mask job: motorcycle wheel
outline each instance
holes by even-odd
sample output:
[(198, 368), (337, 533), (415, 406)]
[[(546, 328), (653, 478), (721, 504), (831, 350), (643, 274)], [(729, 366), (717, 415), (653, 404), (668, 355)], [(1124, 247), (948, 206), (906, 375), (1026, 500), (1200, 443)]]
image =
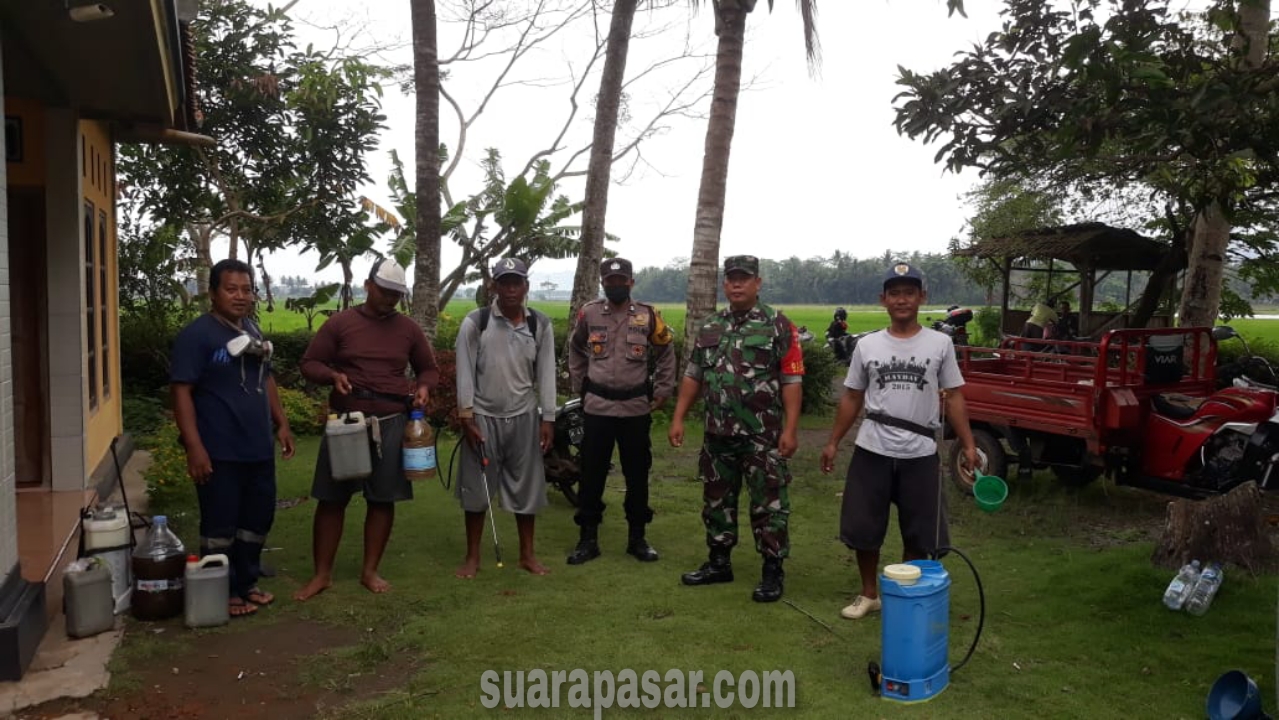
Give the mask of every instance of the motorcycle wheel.
[[(1007, 458), (1001, 440), (986, 429), (974, 428), (972, 432), (983, 473), (1003, 479), (1007, 471)], [(952, 440), (946, 458), (946, 465), (952, 481), (958, 490), (965, 495), (972, 495), (975, 478), (973, 473), (964, 469), (962, 465), (962, 445), (956, 440)]]
[(578, 507), (578, 488), (581, 477), (580, 453), (570, 445), (567, 449), (553, 448), (543, 457), (546, 478), (549, 485), (560, 491), (571, 506)]
[(571, 506), (578, 507), (579, 501), (577, 489), (577, 484), (576, 480), (562, 482), (556, 485)]

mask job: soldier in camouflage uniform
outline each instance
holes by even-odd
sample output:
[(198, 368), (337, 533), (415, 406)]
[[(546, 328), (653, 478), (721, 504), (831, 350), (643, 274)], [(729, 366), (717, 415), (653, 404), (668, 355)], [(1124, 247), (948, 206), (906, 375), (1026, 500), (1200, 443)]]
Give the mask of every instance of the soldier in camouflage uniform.
[(761, 282), (757, 257), (735, 256), (725, 259), (723, 287), (730, 306), (708, 319), (700, 330), (680, 390), (668, 436), (673, 447), (681, 447), (684, 437), (684, 416), (700, 394), (706, 409), (704, 442), (698, 461), (704, 492), (703, 520), (707, 533), (710, 560), (695, 571), (682, 575), (684, 585), (702, 585), (732, 581), (731, 552), (738, 538), (737, 506), (743, 483), (750, 493), (750, 517), (757, 551), (764, 557), (762, 579), (752, 595), (756, 602), (774, 602), (782, 597), (784, 576), (782, 563), (789, 550), (787, 525), (790, 508), (787, 486), (791, 480), (786, 461), (796, 452), (804, 367), (797, 329), (787, 317), (757, 300)]

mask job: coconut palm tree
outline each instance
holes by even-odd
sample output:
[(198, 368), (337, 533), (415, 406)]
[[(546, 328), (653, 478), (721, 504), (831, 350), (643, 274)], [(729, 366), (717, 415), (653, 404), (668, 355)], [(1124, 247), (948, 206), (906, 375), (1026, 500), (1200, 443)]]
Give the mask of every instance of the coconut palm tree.
[[(711, 113), (707, 129), (702, 174), (698, 197), (686, 303), (685, 340), (691, 339), (701, 321), (715, 310), (720, 239), (723, 221), (729, 161), (739, 95), (747, 15), (755, 9), (758, 0), (709, 0), (714, 12), (715, 32), (718, 39), (716, 67)], [(816, 0), (795, 0), (802, 17), (805, 45), (810, 68), (815, 68), (820, 61), (815, 21)], [(703, 0), (691, 0), (695, 6), (700, 6)], [(771, 12), (774, 0), (767, 0)]]
[(441, 242), (439, 114), (440, 93), (436, 9), (434, 0), (410, 0), (416, 101), (415, 155), (416, 159), (416, 193), (415, 252), (412, 317), (430, 337), (434, 338), (439, 309), (440, 246)]
[(582, 222), (581, 248), (571, 298), (571, 318), (575, 318), (578, 309), (598, 294), (599, 266), (602, 259), (610, 175), (631, 30), (639, 0), (615, 0), (607, 42), (605, 58), (596, 105), (593, 140), (589, 157)]

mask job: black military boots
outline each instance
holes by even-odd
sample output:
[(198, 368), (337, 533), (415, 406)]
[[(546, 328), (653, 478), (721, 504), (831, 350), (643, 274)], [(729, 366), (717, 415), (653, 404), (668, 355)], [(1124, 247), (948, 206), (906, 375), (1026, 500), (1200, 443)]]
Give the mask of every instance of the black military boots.
[(626, 552), (642, 562), (653, 562), (659, 559), (658, 552), (647, 543), (645, 536), (645, 523), (632, 523), (629, 527), (628, 543)]
[(598, 526), (592, 525), (583, 525), (580, 529), (580, 537), (577, 546), (567, 559), (568, 565), (579, 565), (599, 557), (601, 553), (598, 543)]
[(682, 583), (694, 586), (729, 582), (733, 581), (733, 575), (731, 563), (731, 549), (715, 547), (710, 550), (710, 559), (697, 570), (682, 575)]
[(763, 564), (762, 578), (760, 583), (753, 592), (752, 599), (757, 602), (774, 602), (779, 600), (783, 594), (784, 571), (782, 566), (783, 562), (781, 558), (765, 556)]

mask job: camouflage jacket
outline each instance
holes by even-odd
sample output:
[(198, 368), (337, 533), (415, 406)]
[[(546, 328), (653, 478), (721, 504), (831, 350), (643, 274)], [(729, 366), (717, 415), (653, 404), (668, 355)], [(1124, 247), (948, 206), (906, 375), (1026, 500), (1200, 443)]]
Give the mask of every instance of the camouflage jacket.
[(796, 327), (783, 314), (761, 303), (740, 317), (727, 308), (712, 316), (699, 330), (687, 374), (701, 380), (706, 413), (705, 434), (711, 436), (748, 438), (775, 447), (783, 427), (781, 388), (784, 383), (797, 381), (804, 373), (803, 359)]

